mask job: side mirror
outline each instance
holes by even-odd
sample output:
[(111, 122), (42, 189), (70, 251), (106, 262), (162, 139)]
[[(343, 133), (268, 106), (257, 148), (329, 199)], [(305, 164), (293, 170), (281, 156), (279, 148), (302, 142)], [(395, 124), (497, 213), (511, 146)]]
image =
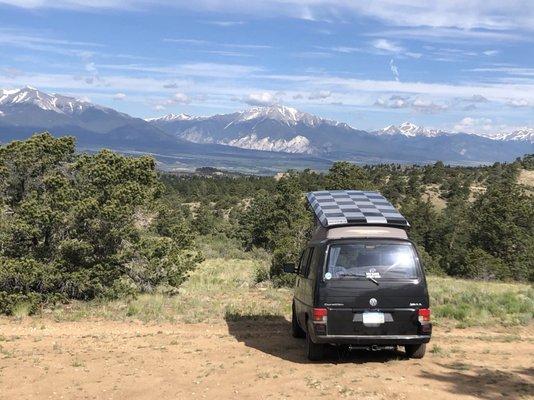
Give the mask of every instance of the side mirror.
[(296, 273), (295, 263), (285, 263), (283, 266), (283, 271), (286, 273)]

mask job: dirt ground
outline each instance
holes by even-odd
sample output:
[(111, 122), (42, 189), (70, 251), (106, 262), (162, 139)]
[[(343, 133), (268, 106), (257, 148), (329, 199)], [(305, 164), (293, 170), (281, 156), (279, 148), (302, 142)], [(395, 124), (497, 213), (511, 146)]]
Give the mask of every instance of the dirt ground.
[(456, 399), (460, 398), (505, 399), (534, 398), (534, 333), (532, 328), (512, 328), (510, 332), (479, 328), (445, 331), (443, 327), (437, 328), (424, 360), (406, 360), (401, 351), (377, 352), (362, 351), (346, 353), (331, 349), (326, 360), (320, 363), (309, 363), (304, 356), (304, 341), (289, 336), (289, 322), (279, 316), (260, 320), (227, 321), (212, 325), (202, 324), (150, 324), (102, 321), (60, 322), (39, 318), (14, 319), (0, 318), (0, 399), (294, 399), (335, 398), (370, 399)]

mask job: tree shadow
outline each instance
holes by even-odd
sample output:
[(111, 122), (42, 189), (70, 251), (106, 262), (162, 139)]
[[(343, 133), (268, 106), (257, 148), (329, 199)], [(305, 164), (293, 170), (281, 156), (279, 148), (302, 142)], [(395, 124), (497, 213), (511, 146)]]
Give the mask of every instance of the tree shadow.
[[(247, 346), (276, 357), (289, 361), (302, 364), (311, 363), (306, 356), (304, 339), (299, 339), (291, 337), (291, 323), (281, 315), (257, 315), (243, 316), (229, 313), (225, 318), (229, 332), (236, 340), (243, 343)], [(350, 351), (343, 347), (327, 346), (323, 362), (336, 364), (343, 363), (385, 363), (390, 361), (406, 359), (403, 352), (388, 350), (372, 352), (364, 350)]]
[(514, 399), (526, 397), (534, 393), (534, 386), (531, 382), (534, 375), (534, 368), (520, 368), (510, 371), (493, 370), (485, 367), (479, 367), (464, 363), (458, 362), (448, 364), (437, 364), (449, 371), (444, 374), (425, 372), (420, 375), (424, 378), (444, 382), (449, 384), (450, 387), (449, 392), (459, 395), (469, 395), (480, 399), (491, 400), (506, 398), (510, 399)]

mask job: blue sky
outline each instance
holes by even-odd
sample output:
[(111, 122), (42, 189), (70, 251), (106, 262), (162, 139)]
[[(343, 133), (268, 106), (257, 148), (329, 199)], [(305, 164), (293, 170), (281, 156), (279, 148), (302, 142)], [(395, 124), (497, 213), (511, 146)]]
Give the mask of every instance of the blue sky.
[(492, 133), (534, 125), (534, 4), (530, 1), (440, 1), (428, 2), (401, 0), (352, 1), (348, 0), (279, 0), (275, 1), (209, 0), (186, 1), (96, 0), (89, 6), (82, 0), (0, 0), (0, 88), (14, 88), (28, 84), (45, 91), (73, 95), (141, 117), (183, 112), (198, 115), (230, 112), (258, 105), (283, 104), (324, 117), (346, 122), (357, 128), (374, 129), (407, 121), (430, 127), (458, 131)]

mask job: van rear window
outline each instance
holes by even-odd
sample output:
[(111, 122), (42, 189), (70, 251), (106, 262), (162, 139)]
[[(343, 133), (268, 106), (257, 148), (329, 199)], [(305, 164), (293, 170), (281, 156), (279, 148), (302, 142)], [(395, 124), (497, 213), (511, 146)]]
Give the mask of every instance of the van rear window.
[(357, 242), (333, 244), (329, 247), (327, 270), (325, 274), (325, 279), (342, 279), (361, 276), (376, 279), (385, 279), (389, 280), (400, 279), (414, 279), (418, 278), (418, 270), (415, 251), (411, 243), (403, 243), (368, 241), (359, 241)]

